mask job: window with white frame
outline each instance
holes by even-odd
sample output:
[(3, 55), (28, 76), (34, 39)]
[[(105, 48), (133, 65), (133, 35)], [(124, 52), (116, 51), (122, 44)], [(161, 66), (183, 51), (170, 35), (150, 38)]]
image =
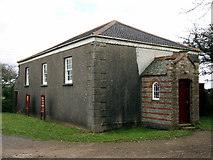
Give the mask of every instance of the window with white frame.
[(68, 84), (72, 83), (72, 57), (68, 57), (70, 58), (65, 58), (65, 83)]
[(29, 67), (26, 67), (25, 70), (25, 85), (28, 86), (29, 86)]
[(155, 100), (159, 100), (160, 95), (160, 91), (159, 84), (158, 82), (154, 82), (152, 85), (152, 99)]
[(42, 83), (43, 85), (47, 85), (47, 63), (43, 64), (42, 65)]

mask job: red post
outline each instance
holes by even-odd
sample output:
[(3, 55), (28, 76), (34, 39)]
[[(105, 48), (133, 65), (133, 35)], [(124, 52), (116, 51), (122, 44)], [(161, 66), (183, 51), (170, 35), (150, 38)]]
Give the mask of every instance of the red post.
[(41, 121), (42, 119), (42, 115), (43, 113), (43, 118), (45, 121), (45, 95), (41, 95)]
[(28, 115), (29, 117), (30, 113), (30, 95), (28, 94), (26, 94), (26, 98), (25, 109), (25, 115)]

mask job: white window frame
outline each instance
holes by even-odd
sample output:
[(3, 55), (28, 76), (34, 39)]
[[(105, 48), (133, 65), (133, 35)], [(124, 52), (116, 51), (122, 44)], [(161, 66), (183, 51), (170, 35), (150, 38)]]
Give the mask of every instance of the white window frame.
[(25, 70), (25, 85), (28, 86), (29, 86), (29, 67), (26, 67)]
[(43, 63), (45, 64), (42, 64), (42, 83), (43, 85), (47, 85), (47, 63)]
[[(65, 58), (65, 64), (64, 62), (65, 66), (64, 65), (65, 68), (65, 84), (72, 84), (73, 80), (72, 82), (72, 57), (67, 57), (69, 58)], [(70, 65), (68, 63), (69, 61)]]
[[(160, 96), (160, 86), (158, 82), (154, 82), (152, 85), (152, 100), (159, 100)], [(156, 93), (156, 92), (158, 92), (158, 98)]]

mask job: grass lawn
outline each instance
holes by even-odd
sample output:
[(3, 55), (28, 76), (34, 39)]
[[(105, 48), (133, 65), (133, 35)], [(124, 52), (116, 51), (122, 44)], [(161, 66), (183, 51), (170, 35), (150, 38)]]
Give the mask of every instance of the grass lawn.
[(67, 141), (78, 142), (101, 142), (124, 141), (139, 141), (146, 140), (165, 139), (179, 137), (193, 134), (191, 131), (181, 130), (168, 130), (170, 131), (150, 129), (140, 127), (129, 129), (123, 129), (112, 131), (101, 133), (94, 133), (75, 128), (71, 128), (48, 121), (43, 121), (37, 118), (25, 116), (20, 114), (2, 113), (2, 131), (4, 135), (25, 136), (38, 139), (45, 140)]
[(202, 130), (212, 131), (213, 121), (213, 116), (208, 116), (210, 117), (200, 117), (200, 123), (199, 128)]

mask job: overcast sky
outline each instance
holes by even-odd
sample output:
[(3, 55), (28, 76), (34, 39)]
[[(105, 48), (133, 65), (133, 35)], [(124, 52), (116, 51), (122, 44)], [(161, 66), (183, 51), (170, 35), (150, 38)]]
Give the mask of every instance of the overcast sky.
[(181, 9), (190, 9), (193, 5), (193, 0), (111, 0), (0, 0), (0, 52), (1, 56), (0, 60), (7, 63), (14, 64), (19, 60), (39, 52), (59, 43), (93, 28), (113, 20), (117, 20), (123, 23), (174, 41), (182, 42), (181, 36), (185, 36), (188, 34), (188, 30), (193, 27), (193, 23), (197, 23), (203, 26), (210, 24), (210, 12), (201, 20), (197, 20), (202, 13), (198, 11), (188, 14), (180, 14), (183, 10)]
[(180, 42), (184, 41), (178, 37), (182, 37), (187, 36), (194, 23), (196, 23), (201, 27), (205, 27), (210, 23), (211, 15), (210, 10), (204, 18), (199, 19), (205, 10), (200, 9), (188, 14), (179, 14), (185, 9), (189, 9), (193, 7), (193, 3), (197, 0), (116, 0), (0, 0), (0, 62), (17, 65), (17, 61), (46, 49), (93, 28), (113, 20), (117, 20), (123, 23), (145, 31), (174, 41)]

